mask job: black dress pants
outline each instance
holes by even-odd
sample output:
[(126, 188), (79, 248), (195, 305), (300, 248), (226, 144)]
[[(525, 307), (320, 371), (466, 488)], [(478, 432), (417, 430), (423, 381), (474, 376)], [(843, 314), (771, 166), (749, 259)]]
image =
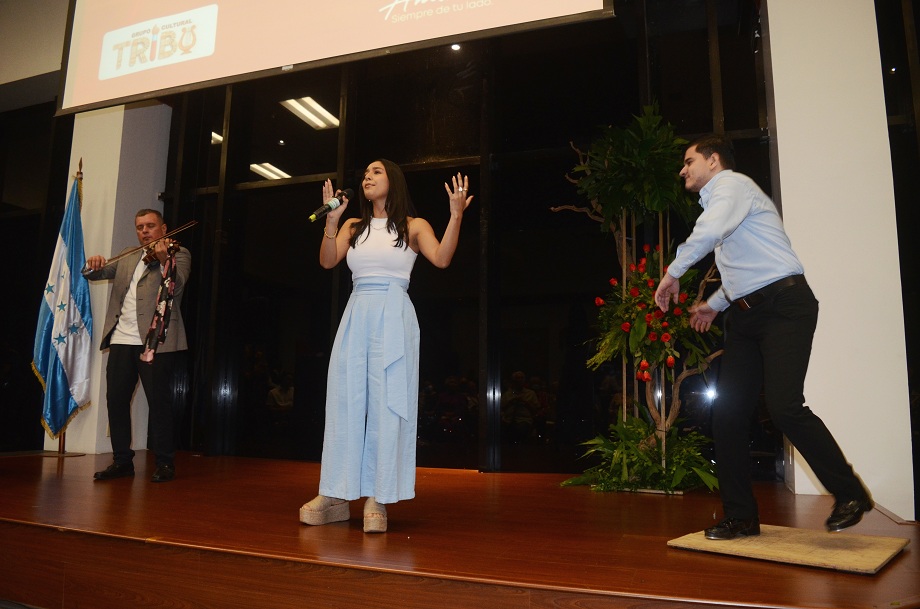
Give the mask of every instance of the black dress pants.
[(176, 353), (156, 353), (152, 363), (141, 362), (140, 356), (144, 348), (142, 345), (126, 345), (114, 344), (109, 347), (109, 355), (106, 372), (108, 417), (115, 464), (131, 463), (135, 453), (131, 448), (132, 438), (131, 403), (139, 378), (143, 387), (149, 406), (148, 429), (148, 448), (156, 454), (156, 465), (172, 465), (176, 448), (173, 399), (173, 388)]
[(713, 410), (713, 435), (718, 476), (725, 518), (747, 519), (758, 517), (758, 511), (751, 484), (750, 424), (763, 387), (767, 408), (773, 422), (803, 456), (822, 484), (840, 502), (865, 498), (866, 492), (835, 440), (820, 418), (804, 404), (804, 385), (818, 314), (818, 304), (808, 284), (789, 286), (747, 311), (733, 305), (728, 309), (725, 321), (725, 347)]

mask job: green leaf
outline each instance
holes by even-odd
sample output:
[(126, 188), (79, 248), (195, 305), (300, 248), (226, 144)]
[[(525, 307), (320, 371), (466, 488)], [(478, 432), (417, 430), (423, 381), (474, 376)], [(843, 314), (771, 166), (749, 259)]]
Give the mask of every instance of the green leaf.
[(590, 485), (594, 483), (597, 478), (595, 475), (585, 474), (586, 475), (576, 476), (565, 480), (560, 483), (560, 486), (566, 487), (567, 486), (579, 486)]
[(702, 469), (694, 467), (693, 470), (699, 477), (708, 488), (711, 492), (712, 491), (719, 488), (718, 478), (711, 473)]
[(644, 317), (638, 317), (632, 325), (629, 337), (629, 348), (631, 353), (637, 353), (640, 345), (647, 335), (647, 326)]

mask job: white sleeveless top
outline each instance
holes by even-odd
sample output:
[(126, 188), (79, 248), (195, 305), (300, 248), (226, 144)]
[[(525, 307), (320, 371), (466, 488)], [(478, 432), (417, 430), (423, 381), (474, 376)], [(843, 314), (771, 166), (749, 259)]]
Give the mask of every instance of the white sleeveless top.
[(353, 279), (375, 276), (392, 277), (408, 280), (418, 255), (406, 244), (402, 247), (394, 247), (397, 234), (387, 231), (387, 218), (371, 218), (371, 225), (363, 234), (358, 237), (354, 248), (349, 247), (346, 256), (346, 261), (353, 275)]

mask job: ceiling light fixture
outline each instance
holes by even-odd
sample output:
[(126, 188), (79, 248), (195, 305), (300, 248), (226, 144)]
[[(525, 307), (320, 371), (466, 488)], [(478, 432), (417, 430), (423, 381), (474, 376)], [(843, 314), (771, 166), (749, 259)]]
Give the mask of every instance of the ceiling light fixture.
[(450, 48), (455, 51), (459, 51), (461, 48), (460, 44), (455, 43), (453, 44), (452, 44)]
[(211, 144), (219, 144), (223, 142), (223, 137), (215, 132), (211, 132)]
[(256, 164), (251, 164), (250, 169), (257, 174), (269, 180), (274, 180), (286, 178), (290, 178), (290, 175), (268, 163), (260, 163)]
[(304, 97), (297, 99), (290, 99), (280, 102), (281, 105), (293, 113), (312, 127), (318, 130), (331, 128), (339, 126), (339, 120), (311, 97)]

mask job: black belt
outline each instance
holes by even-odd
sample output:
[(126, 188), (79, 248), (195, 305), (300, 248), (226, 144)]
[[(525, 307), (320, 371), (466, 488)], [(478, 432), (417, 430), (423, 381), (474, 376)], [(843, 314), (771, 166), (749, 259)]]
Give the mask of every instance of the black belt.
[(804, 285), (807, 283), (804, 275), (794, 275), (775, 281), (752, 293), (731, 302), (733, 306), (738, 306), (742, 311), (746, 311), (752, 307), (756, 306), (785, 288), (797, 285)]

